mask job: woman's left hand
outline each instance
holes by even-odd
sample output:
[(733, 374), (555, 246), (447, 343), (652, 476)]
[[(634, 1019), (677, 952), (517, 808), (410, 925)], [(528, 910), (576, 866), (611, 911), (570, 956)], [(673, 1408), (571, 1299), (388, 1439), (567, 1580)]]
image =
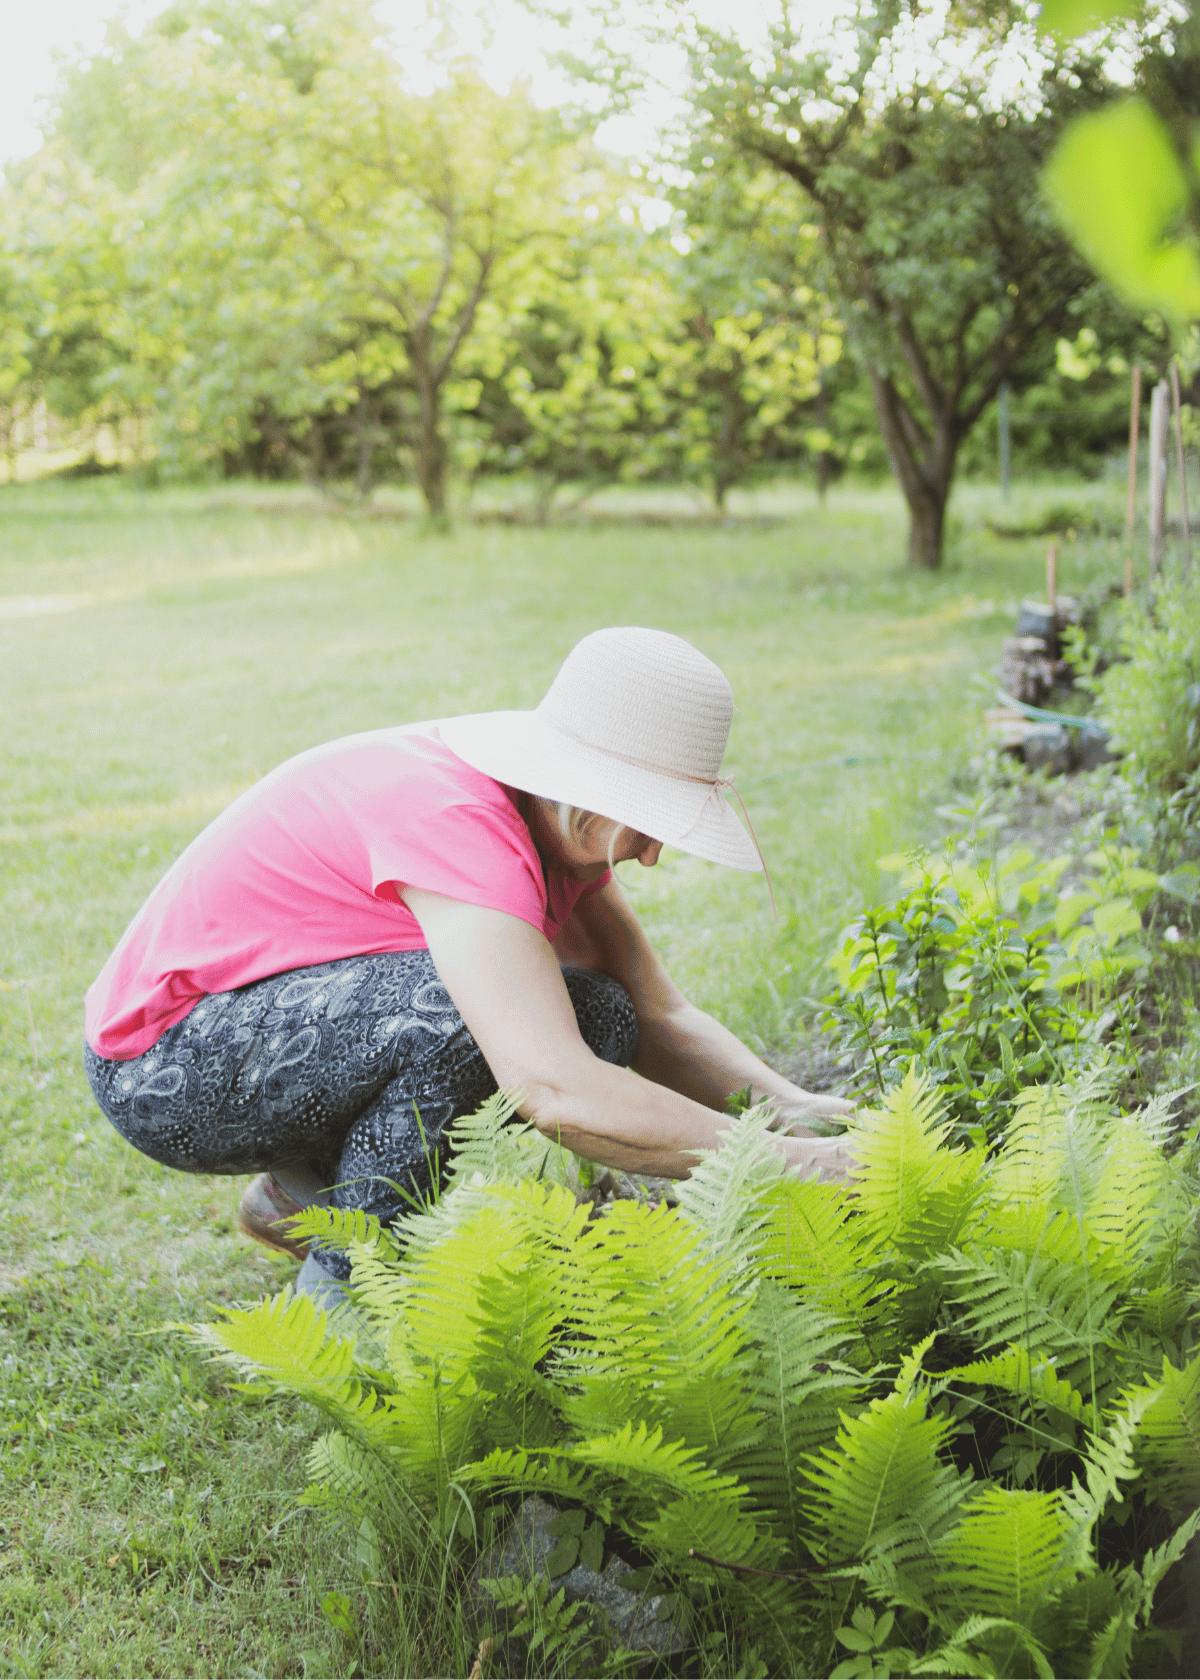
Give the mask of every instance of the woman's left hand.
[(843, 1123), (855, 1114), (855, 1104), (828, 1093), (810, 1093), (797, 1088), (794, 1097), (768, 1099), (780, 1122), (780, 1128), (798, 1136), (806, 1135), (806, 1127), (813, 1121)]

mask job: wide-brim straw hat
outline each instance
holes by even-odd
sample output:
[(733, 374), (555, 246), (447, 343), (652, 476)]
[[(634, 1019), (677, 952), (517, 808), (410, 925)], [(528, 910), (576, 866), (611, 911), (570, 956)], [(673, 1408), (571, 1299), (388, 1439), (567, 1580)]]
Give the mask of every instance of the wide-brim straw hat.
[(591, 811), (706, 860), (751, 872), (764, 868), (759, 851), (722, 795), (730, 782), (719, 774), (733, 714), (732, 688), (719, 668), (684, 639), (664, 631), (618, 626), (593, 632), (571, 650), (538, 708), (473, 714), (439, 721), (441, 737), (457, 756), (502, 784)]

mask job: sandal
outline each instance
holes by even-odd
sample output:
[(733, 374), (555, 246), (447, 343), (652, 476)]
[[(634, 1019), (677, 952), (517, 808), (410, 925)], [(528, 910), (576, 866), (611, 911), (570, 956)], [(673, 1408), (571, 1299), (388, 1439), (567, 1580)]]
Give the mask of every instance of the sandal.
[(288, 1222), (303, 1210), (279, 1184), (270, 1172), (262, 1172), (255, 1178), (242, 1195), (235, 1220), (241, 1232), (263, 1245), (302, 1261), (308, 1257), (311, 1245), (308, 1241), (288, 1236)]

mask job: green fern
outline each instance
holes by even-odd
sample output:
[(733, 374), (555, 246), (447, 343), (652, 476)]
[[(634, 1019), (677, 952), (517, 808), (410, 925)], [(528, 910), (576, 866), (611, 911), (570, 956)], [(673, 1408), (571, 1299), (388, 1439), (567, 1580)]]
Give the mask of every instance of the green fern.
[(931, 1335), (904, 1362), (891, 1394), (873, 1401), (855, 1418), (843, 1413), (835, 1443), (808, 1458), (804, 1473), (806, 1541), (813, 1555), (838, 1564), (862, 1558), (901, 1522), (919, 1512), (951, 1474), (938, 1458), (950, 1424), (945, 1417), (929, 1415), (926, 1388), (917, 1381), (920, 1363), (934, 1340)]
[(944, 1374), (944, 1380), (951, 1383), (962, 1382), (996, 1388), (1030, 1404), (1052, 1409), (1089, 1429), (1096, 1428), (1095, 1412), (1080, 1392), (1061, 1376), (1052, 1361), (1032, 1359), (1028, 1348), (1020, 1344), (1012, 1344), (992, 1358), (953, 1368)]
[[(667, 1426), (678, 1439), (719, 1456), (734, 1449), (750, 1427), (750, 1410), (741, 1376), (748, 1298), (731, 1290), (725, 1267), (707, 1256), (706, 1245), (696, 1227), (667, 1210), (627, 1201), (617, 1203), (591, 1233), (591, 1280), (574, 1301), (572, 1318), (582, 1337), (564, 1346), (555, 1362), (555, 1377), (571, 1391), (564, 1403), (565, 1416), (581, 1433), (605, 1433), (628, 1420)], [(614, 1314), (611, 1303), (619, 1296), (620, 1310)]]
[(729, 1463), (751, 1494), (755, 1508), (767, 1516), (776, 1531), (785, 1538), (794, 1556), (799, 1553), (802, 1516), (800, 1473), (806, 1457), (833, 1440), (839, 1421), (838, 1405), (857, 1401), (865, 1384), (860, 1374), (839, 1361), (846, 1340), (845, 1331), (769, 1279), (760, 1284), (747, 1324), (754, 1350), (744, 1376), (758, 1429)]
[[(351, 1516), (360, 1558), (379, 1558), (392, 1511), (448, 1566), (453, 1549), (473, 1546), (516, 1495), (537, 1491), (618, 1527), (697, 1603), (748, 1622), (778, 1667), (819, 1636), (830, 1650), (855, 1600), (891, 1604), (918, 1651), (905, 1659), (912, 1674), (1117, 1672), (1130, 1663), (1160, 1580), (1200, 1526), (1196, 1511), (1169, 1537), (1162, 1516), (1199, 1499), (1200, 1369), (1187, 1313), (1197, 1278), (1185, 1166), (1163, 1159), (1161, 1115), (1114, 1116), (1096, 1083), (1024, 1096), (995, 1158), (953, 1148), (933, 1093), (913, 1074), (855, 1129), (862, 1169), (853, 1190), (781, 1174), (761, 1112), (732, 1120), (725, 1142), (682, 1187), (680, 1211), (619, 1202), (595, 1218), (575, 1200), (571, 1158), (517, 1121), (504, 1098), (457, 1126), (447, 1190), (387, 1233), (362, 1215), (310, 1211), (301, 1224), (314, 1239), (341, 1243), (352, 1257), (353, 1314), (331, 1316), (287, 1292), (201, 1332), (240, 1371), (309, 1399), (332, 1423), (311, 1451), (309, 1500)], [(1104, 1550), (1119, 1528), (1105, 1519), (1137, 1486), (1148, 1498), (1140, 1566)], [(953, 1435), (970, 1420), (980, 1481), (955, 1466)], [(984, 1444), (988, 1433), (1032, 1445), (1029, 1471)], [(925, 1378), (935, 1330), (957, 1363)], [(889, 1385), (878, 1362), (906, 1349), (915, 1341)], [(1139, 1381), (1168, 1351), (1161, 1382)], [(1013, 1486), (1035, 1473), (1051, 1486)]]
[(940, 1570), (933, 1606), (939, 1621), (953, 1625), (969, 1614), (984, 1614), (1029, 1627), (1054, 1590), (1064, 1589), (1069, 1579), (1061, 1557), (1070, 1531), (1070, 1520), (1057, 1494), (1007, 1489), (995, 1485), (981, 1490), (965, 1504), (959, 1521), (937, 1550)]
[(780, 1183), (784, 1161), (767, 1137), (775, 1123), (773, 1111), (764, 1104), (730, 1119), (720, 1149), (700, 1151), (700, 1164), (678, 1185), (676, 1193), (683, 1216), (704, 1233), (704, 1245), (709, 1257), (720, 1264), (736, 1281), (753, 1289), (757, 1283), (756, 1261), (768, 1220), (765, 1204), (769, 1192)]
[(1161, 1382), (1134, 1392), (1138, 1399), (1149, 1398), (1138, 1424), (1136, 1457), (1154, 1494), (1174, 1510), (1188, 1510), (1200, 1505), (1200, 1351), (1180, 1370), (1163, 1357)]
[(982, 1192), (986, 1154), (983, 1149), (951, 1150), (945, 1147), (955, 1125), (944, 1119), (941, 1101), (927, 1078), (919, 1076), (913, 1063), (901, 1084), (886, 1093), (879, 1111), (860, 1111), (849, 1128), (858, 1165), (854, 1177), (857, 1211), (875, 1242), (921, 1258), (953, 1244)]
[(1069, 1380), (1090, 1375), (1096, 1345), (1113, 1334), (1125, 1311), (1120, 1277), (1088, 1274), (1077, 1265), (1036, 1257), (1030, 1260), (1020, 1250), (966, 1253), (953, 1250), (929, 1263), (942, 1275), (954, 1309), (956, 1329), (975, 1343), (981, 1353), (1010, 1344), (1022, 1346), (1031, 1357), (1057, 1357), (1060, 1369)]
[(887, 1290), (873, 1270), (883, 1251), (881, 1244), (854, 1212), (853, 1203), (843, 1187), (788, 1177), (764, 1194), (763, 1203), (766, 1216), (760, 1260), (764, 1274), (794, 1289), (817, 1310), (853, 1326), (867, 1336), (874, 1321), (885, 1310)]

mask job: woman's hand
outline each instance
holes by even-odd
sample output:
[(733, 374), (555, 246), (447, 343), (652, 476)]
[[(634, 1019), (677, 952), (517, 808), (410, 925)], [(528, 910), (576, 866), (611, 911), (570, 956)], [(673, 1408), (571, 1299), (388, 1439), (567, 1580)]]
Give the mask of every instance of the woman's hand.
[(842, 1123), (854, 1115), (856, 1109), (852, 1103), (828, 1093), (811, 1093), (795, 1087), (795, 1097), (780, 1097), (767, 1100), (777, 1116), (781, 1129), (786, 1129), (794, 1136), (814, 1135), (805, 1129), (812, 1121)]
[(849, 1184), (856, 1163), (850, 1139), (846, 1136), (828, 1137), (806, 1137), (789, 1135), (779, 1137), (779, 1143), (784, 1152), (789, 1170), (804, 1178), (817, 1175), (821, 1182)]

